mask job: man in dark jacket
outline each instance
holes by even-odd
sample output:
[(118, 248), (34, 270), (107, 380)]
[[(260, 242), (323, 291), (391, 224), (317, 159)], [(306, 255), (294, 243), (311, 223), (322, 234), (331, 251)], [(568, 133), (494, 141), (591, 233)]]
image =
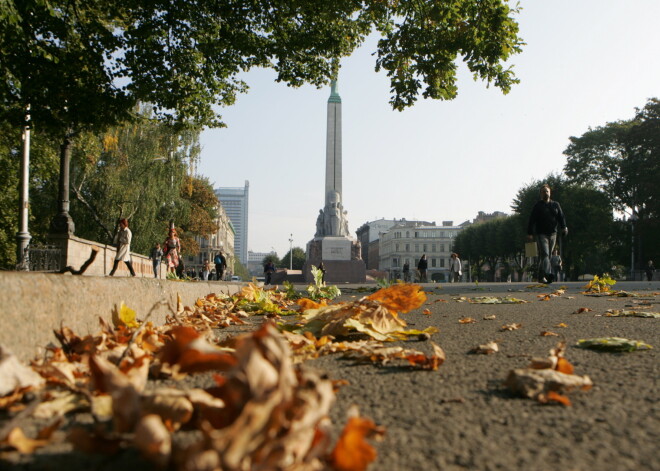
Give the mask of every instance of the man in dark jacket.
[(538, 274), (538, 280), (544, 283), (548, 283), (554, 281), (550, 257), (554, 249), (556, 242), (558, 229), (565, 236), (568, 232), (565, 219), (562, 209), (558, 202), (551, 200), (551, 190), (548, 184), (544, 184), (540, 189), (540, 195), (541, 199), (535, 205), (532, 210), (528, 225), (528, 240), (532, 241), (535, 234), (538, 250), (539, 261)]
[(427, 272), (428, 264), (427, 259), (425, 254), (423, 254), (420, 259), (417, 266), (419, 274), (419, 282), (422, 283), (426, 283), (427, 281)]
[(216, 272), (216, 278), (219, 282), (223, 279), (223, 275), (227, 264), (224, 256), (222, 252), (220, 252), (214, 257), (214, 261)]

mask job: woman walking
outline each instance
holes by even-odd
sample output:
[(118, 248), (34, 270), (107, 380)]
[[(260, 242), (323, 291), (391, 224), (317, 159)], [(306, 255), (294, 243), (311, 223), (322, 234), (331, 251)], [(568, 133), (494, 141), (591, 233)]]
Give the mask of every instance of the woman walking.
[(120, 261), (124, 261), (130, 272), (131, 276), (135, 277), (136, 275), (131, 262), (130, 245), (132, 238), (132, 233), (128, 226), (128, 219), (122, 218), (119, 222), (120, 229), (115, 236), (114, 242), (117, 246), (117, 251), (113, 266), (109, 276), (113, 276), (118, 267)]
[(171, 228), (167, 238), (163, 244), (164, 251), (166, 254), (167, 259), (168, 273), (176, 273), (176, 270), (180, 262), (179, 255), (181, 248), (180, 241), (177, 235), (176, 229)]

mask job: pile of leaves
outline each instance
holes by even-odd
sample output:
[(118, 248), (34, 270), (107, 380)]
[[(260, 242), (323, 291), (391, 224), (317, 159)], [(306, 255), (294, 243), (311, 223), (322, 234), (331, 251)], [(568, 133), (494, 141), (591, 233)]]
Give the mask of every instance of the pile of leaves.
[[(188, 307), (179, 302), (163, 327), (139, 320), (136, 312), (123, 303), (113, 312), (113, 325), (100, 318), (100, 333), (81, 337), (65, 326), (54, 332), (61, 346), (48, 346), (46, 355), (25, 367), (7, 352), (0, 352), (0, 383), (7, 386), (0, 390), (0, 404), (11, 416), (0, 432), (0, 456), (13, 450), (28, 454), (48, 444), (66, 441), (76, 450), (111, 454), (132, 446), (157, 466), (193, 471), (211, 469), (318, 469), (363, 470), (377, 455), (367, 438), (381, 438), (385, 431), (354, 411), (337, 442), (331, 446), (329, 414), (337, 385), (298, 365), (302, 360), (336, 352), (382, 365), (399, 360), (419, 369), (436, 370), (446, 358), (441, 348), (433, 343), (431, 355), (397, 346), (386, 346), (382, 343), (430, 333), (436, 329), (407, 330), (399, 314), (420, 307), (427, 299), (419, 286), (398, 284), (353, 302), (329, 305), (327, 298), (317, 302), (305, 297), (294, 304), (285, 291), (265, 290), (250, 283), (234, 296), (210, 294)], [(215, 329), (248, 322), (253, 314), (263, 314), (263, 324), (253, 332), (219, 341)], [(212, 386), (203, 388), (162, 387), (162, 383), (200, 374), (212, 374)], [(21, 421), (30, 416), (45, 424), (36, 438), (28, 438), (21, 428)], [(74, 423), (74, 413), (85, 412), (93, 418), (90, 424)], [(280, 319), (282, 314), (295, 315), (296, 320), (277, 326), (269, 318)], [(174, 440), (175, 434), (187, 434), (187, 440)], [(60, 431), (66, 422), (67, 435)]]

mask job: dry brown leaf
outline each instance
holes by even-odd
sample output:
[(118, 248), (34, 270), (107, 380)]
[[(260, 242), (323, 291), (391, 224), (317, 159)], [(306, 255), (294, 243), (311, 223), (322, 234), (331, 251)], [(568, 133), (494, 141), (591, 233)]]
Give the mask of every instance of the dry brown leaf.
[(165, 345), (161, 351), (159, 357), (162, 363), (179, 366), (179, 372), (186, 373), (201, 372), (213, 370), (225, 371), (236, 364), (236, 359), (233, 355), (221, 350), (203, 339), (195, 329), (185, 326), (179, 326), (173, 328), (170, 332), (171, 338)]
[(559, 393), (555, 391), (549, 391), (548, 393), (539, 397), (539, 402), (544, 403), (549, 403), (553, 402), (558, 403), (567, 407), (572, 405), (570, 399), (566, 396)]
[(430, 309), (425, 309), (421, 312), (425, 315), (431, 315), (431, 313)]
[(366, 440), (372, 436), (384, 434), (384, 430), (374, 424), (371, 420), (359, 417), (351, 417), (347, 423), (335, 447), (330, 456), (329, 460), (333, 468), (337, 471), (365, 471), (371, 462), (376, 459), (376, 450)]
[(15, 355), (6, 348), (0, 345), (0, 396), (5, 396), (17, 390), (30, 387), (40, 387), (45, 382), (37, 373), (30, 368), (22, 364)]
[(540, 335), (543, 336), (558, 336), (560, 335), (551, 331), (542, 331)]
[(496, 315), (492, 314), (494, 315), (486, 315), (482, 318), (485, 320), (494, 320), (496, 319)]
[(5, 439), (0, 443), (15, 449), (23, 454), (31, 454), (37, 449), (42, 447), (48, 444), (50, 440), (46, 439), (33, 439), (26, 437), (22, 430), (18, 427), (14, 427), (9, 433)]
[(552, 369), (538, 369), (526, 368), (524, 369), (515, 369), (510, 372), (505, 384), (514, 392), (530, 398), (536, 399), (542, 394), (546, 394), (550, 391), (564, 392), (578, 389), (587, 390), (592, 387), (592, 383), (589, 377), (563, 373)]
[(134, 437), (134, 443), (137, 449), (141, 451), (146, 458), (155, 463), (160, 467), (164, 467), (168, 462), (171, 452), (171, 437), (170, 433), (165, 426), (159, 415), (152, 414), (142, 417), (136, 426)]
[(412, 284), (396, 284), (386, 288), (382, 289), (367, 297), (367, 299), (380, 302), (384, 307), (392, 312), (398, 312), (405, 313), (415, 309), (423, 305), (427, 298), (421, 286)]
[(555, 326), (555, 327), (560, 328), (565, 328), (569, 326), (567, 324), (562, 322), (563, 323), (560, 323), (556, 325)]
[(511, 331), (520, 329), (522, 326), (522, 324), (518, 323), (513, 323), (511, 324), (503, 325), (500, 330), (503, 331)]
[(470, 317), (466, 317), (459, 319), (458, 323), (463, 324), (475, 323), (478, 322), (474, 319)]
[(480, 354), (487, 354), (485, 355), (497, 353), (499, 350), (498, 344), (494, 340), (485, 344), (480, 345), (470, 350), (471, 353)]
[(591, 309), (586, 307), (582, 307), (580, 308), (573, 313), (575, 314), (579, 314), (585, 312), (589, 312), (593, 310)]

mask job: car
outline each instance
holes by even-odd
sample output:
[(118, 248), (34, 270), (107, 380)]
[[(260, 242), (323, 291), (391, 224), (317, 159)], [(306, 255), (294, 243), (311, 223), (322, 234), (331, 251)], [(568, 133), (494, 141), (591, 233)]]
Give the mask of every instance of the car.
[(241, 277), (236, 275), (234, 275), (231, 277), (231, 281), (242, 281)]

